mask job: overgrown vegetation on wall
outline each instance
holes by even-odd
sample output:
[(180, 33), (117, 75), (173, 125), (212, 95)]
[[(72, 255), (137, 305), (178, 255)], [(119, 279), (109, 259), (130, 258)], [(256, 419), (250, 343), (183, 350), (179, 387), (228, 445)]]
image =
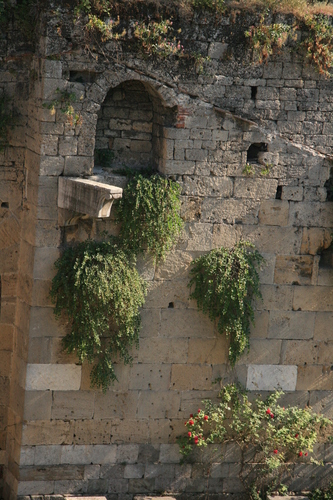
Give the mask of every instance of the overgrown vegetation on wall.
[(261, 297), (259, 286), (259, 277), (256, 267), (263, 262), (263, 258), (253, 246), (246, 242), (242, 242), (231, 249), (220, 247), (200, 257), (194, 261), (190, 272), (191, 278), (189, 286), (194, 288), (190, 296), (197, 301), (198, 308), (208, 315), (212, 321), (218, 320), (218, 330), (220, 334), (225, 334), (230, 338), (229, 358), (233, 366), (245, 350), (249, 348), (250, 324), (254, 322), (254, 313), (252, 303), (254, 297)]
[[(311, 461), (319, 465), (313, 454), (315, 444), (329, 441), (333, 422), (329, 419), (315, 413), (308, 407), (303, 409), (296, 406), (283, 407), (277, 404), (284, 392), (276, 391), (263, 401), (261, 395), (251, 404), (246, 393), (234, 385), (228, 385), (221, 390), (218, 404), (209, 400), (204, 401), (204, 409), (199, 409), (196, 415), (191, 415), (185, 424), (187, 429), (187, 435), (179, 439), (180, 451), (186, 459), (195, 447), (203, 448), (210, 444), (233, 445), (241, 451), (239, 479), (252, 500), (264, 499), (268, 490), (281, 490), (281, 477), (287, 472), (291, 470), (294, 464)], [(287, 486), (282, 489), (286, 492)]]

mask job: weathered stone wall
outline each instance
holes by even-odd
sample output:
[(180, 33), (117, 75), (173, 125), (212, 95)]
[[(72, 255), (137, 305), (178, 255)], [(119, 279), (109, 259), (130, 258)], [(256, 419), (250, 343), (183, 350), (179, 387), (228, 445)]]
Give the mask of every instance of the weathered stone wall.
[[(232, 34), (228, 18), (222, 27), (198, 24), (183, 28), (189, 42), (212, 55), (209, 75), (200, 76), (170, 60), (162, 66), (129, 53), (116, 63), (91, 60), (88, 54), (65, 52), (67, 41), (57, 34), (44, 38), (39, 56), (32, 60), (27, 122), (23, 127), (22, 147), (14, 142), (3, 156), (20, 154), (16, 166), (3, 164), (7, 182), (1, 185), (1, 203), (13, 188), (18, 212), (9, 217), (5, 211), (0, 228), (0, 260), (2, 284), (1, 322), (0, 367), (4, 389), (0, 393), (4, 432), (9, 413), (15, 434), (8, 432), (6, 454), (0, 454), (6, 465), (5, 498), (14, 498), (17, 487), (19, 495), (79, 493), (108, 493), (111, 497), (163, 491), (201, 493), (239, 492), (238, 468), (239, 450), (228, 447), (223, 462), (213, 449), (196, 457), (196, 463), (180, 466), (176, 436), (184, 432), (184, 420), (199, 407), (201, 400), (219, 393), (213, 381), (220, 376), (223, 381), (238, 380), (250, 390), (271, 391), (278, 385), (286, 390), (285, 404), (309, 404), (331, 416), (332, 391), (332, 274), (328, 257), (321, 257), (321, 252), (330, 246), (333, 211), (324, 186), (330, 175), (330, 96), (332, 84), (302, 64), (298, 56), (280, 55), (266, 66), (252, 66), (243, 62), (222, 60)], [(117, 164), (150, 162), (162, 173), (173, 177), (182, 185), (182, 215), (185, 221), (184, 235), (163, 264), (156, 268), (149, 259), (137, 265), (151, 286), (143, 311), (139, 350), (133, 352), (134, 366), (117, 365), (118, 382), (105, 393), (90, 388), (89, 367), (77, 365), (75, 357), (61, 353), (61, 340), (67, 325), (55, 320), (49, 293), (55, 262), (64, 243), (116, 231), (113, 220), (83, 220), (67, 226), (72, 216), (57, 208), (58, 176), (94, 177), (122, 184), (125, 180), (100, 169), (93, 173), (95, 147), (114, 150)], [(227, 361), (227, 340), (217, 334), (216, 325), (198, 311), (187, 286), (190, 261), (217, 246), (231, 246), (242, 239), (252, 241), (268, 262), (261, 272), (263, 301), (256, 304), (256, 325), (251, 334), (251, 350), (232, 371)], [(295, 468), (291, 489), (312, 487), (331, 476), (331, 446), (319, 450), (326, 465), (319, 470), (306, 461)], [(81, 117), (76, 125), (59, 108), (54, 112), (42, 106), (56, 97), (56, 88), (76, 93), (75, 110)], [(266, 145), (251, 162), (254, 172), (250, 177), (243, 172), (252, 144)], [(143, 89), (145, 109), (128, 95), (129, 89)], [(72, 74), (96, 74), (95, 81), (78, 81)], [(64, 52), (59, 59), (48, 58), (60, 45)], [(123, 151), (114, 147), (116, 139), (128, 141)], [(21, 439), (23, 400), (24, 420)], [(120, 90), (122, 99), (115, 105)], [(208, 464), (211, 478), (206, 479)], [(5, 225), (19, 223), (19, 228)]]

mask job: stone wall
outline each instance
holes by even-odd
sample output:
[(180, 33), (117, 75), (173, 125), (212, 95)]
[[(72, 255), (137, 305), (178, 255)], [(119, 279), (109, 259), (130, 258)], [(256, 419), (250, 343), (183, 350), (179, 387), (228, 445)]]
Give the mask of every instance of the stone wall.
[[(73, 493), (107, 493), (111, 499), (125, 495), (130, 500), (133, 494), (169, 491), (189, 494), (239, 492), (238, 449), (226, 448), (223, 462), (213, 449), (195, 457), (195, 463), (180, 466), (176, 436), (184, 432), (184, 420), (198, 408), (203, 398), (216, 397), (219, 389), (211, 382), (220, 377), (222, 382), (238, 380), (251, 391), (269, 391), (278, 386), (286, 390), (285, 404), (311, 405), (331, 416), (333, 381), (331, 368), (333, 299), (331, 253), (322, 251), (330, 247), (333, 212), (325, 185), (330, 176), (330, 96), (332, 84), (302, 64), (298, 56), (280, 55), (265, 66), (244, 65), (244, 61), (226, 62), (223, 58), (231, 28), (227, 18), (224, 28), (197, 24), (183, 27), (189, 42), (198, 43), (202, 35), (201, 50), (212, 55), (210, 74), (198, 76), (190, 69), (183, 69), (181, 83), (175, 79), (180, 70), (177, 61), (168, 61), (163, 65), (129, 54), (116, 62), (92, 60), (88, 54), (66, 52), (66, 41), (50, 29), (38, 56), (31, 58), (24, 77), (30, 84), (21, 141), (18, 126), (2, 158), (0, 197), (3, 204), (0, 222), (1, 315), (0, 372), (2, 387), (0, 394), (2, 435), (0, 457), (5, 466), (5, 499), (19, 496)], [(182, 188), (182, 213), (185, 223), (184, 233), (164, 263), (155, 268), (150, 259), (141, 260), (137, 267), (151, 286), (142, 314), (143, 327), (132, 367), (116, 364), (119, 381), (105, 393), (90, 388), (89, 367), (61, 351), (61, 340), (67, 324), (55, 320), (49, 291), (54, 271), (53, 265), (65, 243), (100, 237), (104, 231), (117, 232), (112, 219), (79, 219), (57, 207), (58, 176), (86, 177), (123, 185), (124, 179), (104, 168), (93, 171), (95, 148), (115, 151), (114, 165), (140, 165), (148, 163), (179, 182)], [(257, 302), (250, 352), (241, 358), (233, 371), (229, 365), (227, 339), (217, 334), (216, 325), (196, 309), (187, 286), (190, 263), (194, 258), (218, 246), (230, 247), (242, 239), (253, 241), (268, 263), (260, 272), (263, 301)], [(320, 470), (306, 461), (295, 467), (291, 489), (311, 488), (330, 479), (332, 447), (318, 449), (326, 465)], [(75, 111), (81, 116), (77, 124), (58, 108), (54, 111), (42, 106), (55, 98), (57, 88), (76, 94)], [(10, 89), (9, 75), (0, 72), (0, 86)], [(63, 40), (61, 58), (49, 57)], [(74, 78), (73, 74), (95, 74), (93, 80)], [(243, 168), (250, 161), (252, 173), (248, 176)], [(124, 149), (114, 146), (125, 140)]]

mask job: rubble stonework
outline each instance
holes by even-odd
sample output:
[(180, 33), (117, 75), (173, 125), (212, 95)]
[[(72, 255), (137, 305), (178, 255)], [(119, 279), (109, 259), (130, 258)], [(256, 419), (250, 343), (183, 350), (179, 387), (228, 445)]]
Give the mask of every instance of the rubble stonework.
[[(184, 422), (205, 398), (218, 396), (218, 387), (211, 383), (220, 376), (223, 382), (236, 380), (252, 391), (268, 391), (280, 386), (285, 391), (284, 404), (312, 405), (315, 410), (332, 417), (333, 384), (332, 357), (333, 281), (330, 260), (324, 256), (331, 243), (333, 208), (325, 186), (331, 174), (332, 132), (332, 83), (304, 64), (297, 54), (280, 54), (261, 67), (225, 58), (224, 28), (212, 26), (200, 48), (212, 57), (209, 75), (199, 75), (184, 70), (181, 80), (172, 77), (180, 72), (177, 61), (160, 64), (130, 53), (116, 61), (101, 58), (97, 63), (88, 53), (63, 50), (59, 58), (50, 57), (59, 33), (43, 38), (39, 52), (13, 72), (18, 63), (7, 60), (0, 72), (0, 87), (13, 96), (22, 116), (10, 135), (10, 146), (0, 153), (0, 264), (1, 286), (0, 345), (0, 463), (3, 467), (3, 495), (5, 499), (34, 495), (99, 494), (130, 499), (135, 495), (164, 491), (191, 494), (242, 493), (239, 479), (239, 450), (226, 444), (222, 452), (209, 447), (201, 454), (195, 454), (195, 463), (181, 465), (176, 436), (184, 433)], [(134, 366), (116, 365), (118, 380), (105, 394), (90, 387), (88, 365), (78, 365), (75, 357), (62, 353), (61, 340), (67, 326), (54, 318), (49, 292), (55, 271), (53, 265), (65, 243), (102, 237), (103, 231), (117, 232), (112, 215), (106, 219), (83, 217), (58, 207), (58, 176), (81, 177), (123, 187), (125, 179), (94, 163), (94, 148), (111, 151), (115, 167), (149, 165), (178, 181), (182, 188), (182, 216), (185, 222), (184, 234), (164, 262), (156, 268), (148, 257), (137, 264), (150, 286), (142, 317), (139, 351), (133, 350)], [(268, 263), (260, 272), (263, 301), (257, 301), (250, 351), (240, 359), (233, 371), (229, 365), (227, 340), (218, 334), (216, 326), (196, 308), (187, 285), (190, 264), (194, 258), (218, 246), (231, 247), (242, 239), (253, 242)], [(308, 489), (332, 479), (332, 445), (324, 445), (320, 450), (324, 468), (307, 463), (296, 465), (289, 485), (292, 490)], [(81, 118), (76, 124), (60, 109), (53, 110), (43, 106), (55, 98), (56, 88), (76, 93), (75, 111)], [(184, 30), (189, 40), (199, 44), (200, 22)], [(75, 82), (70, 74), (91, 71), (95, 81)]]

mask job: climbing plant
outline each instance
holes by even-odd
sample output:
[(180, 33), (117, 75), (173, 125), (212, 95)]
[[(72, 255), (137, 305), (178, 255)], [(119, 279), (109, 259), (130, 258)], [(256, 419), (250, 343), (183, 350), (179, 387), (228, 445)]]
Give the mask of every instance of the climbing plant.
[(124, 246), (136, 254), (147, 252), (151, 254), (157, 262), (164, 259), (166, 254), (174, 244), (183, 226), (183, 222), (179, 214), (180, 208), (180, 186), (172, 180), (156, 175), (149, 177), (139, 174), (130, 178), (124, 190), (123, 197), (118, 206), (116, 221), (122, 224), (120, 233)]
[(141, 174), (132, 174), (124, 193), (117, 214), (117, 221), (123, 225), (118, 239), (113, 237), (104, 242), (88, 241), (66, 248), (55, 264), (57, 273), (52, 282), (51, 297), (55, 305), (55, 314), (59, 317), (63, 311), (69, 319), (70, 330), (63, 340), (63, 347), (68, 353), (75, 352), (80, 362), (86, 360), (94, 365), (91, 374), (91, 384), (105, 390), (116, 378), (113, 361), (118, 356), (126, 363), (130, 363), (132, 359), (129, 350), (133, 345), (138, 345), (138, 335), (140, 328), (140, 318), (139, 309), (143, 305), (147, 287), (145, 282), (138, 273), (135, 266), (136, 254), (149, 252), (155, 257), (156, 261), (161, 260), (174, 243), (182, 226), (182, 221), (179, 215), (180, 201), (179, 202), (180, 188), (177, 183), (156, 175), (145, 177)]
[(58, 317), (64, 311), (67, 315), (70, 322), (70, 330), (63, 340), (63, 347), (68, 353), (76, 352), (80, 362), (87, 361), (94, 364), (91, 374), (92, 385), (99, 386), (104, 390), (116, 379), (113, 361), (117, 355), (126, 363), (130, 363), (132, 359), (129, 350), (132, 345), (137, 345), (140, 326), (139, 308), (143, 305), (147, 287), (145, 281), (141, 278), (136, 269), (134, 256), (123, 250), (119, 241), (113, 238), (105, 242), (87, 241), (66, 249), (55, 264), (57, 273), (52, 282), (51, 296), (55, 303), (55, 313)]
[(191, 297), (197, 301), (198, 308), (208, 315), (212, 321), (218, 320), (218, 332), (226, 335), (230, 338), (229, 358), (233, 366), (245, 350), (249, 348), (250, 324), (254, 322), (254, 312), (251, 300), (255, 297), (261, 298), (257, 268), (264, 260), (257, 250), (248, 242), (242, 242), (230, 249), (222, 247), (211, 251), (193, 261), (190, 273), (191, 278), (189, 284), (192, 288)]

